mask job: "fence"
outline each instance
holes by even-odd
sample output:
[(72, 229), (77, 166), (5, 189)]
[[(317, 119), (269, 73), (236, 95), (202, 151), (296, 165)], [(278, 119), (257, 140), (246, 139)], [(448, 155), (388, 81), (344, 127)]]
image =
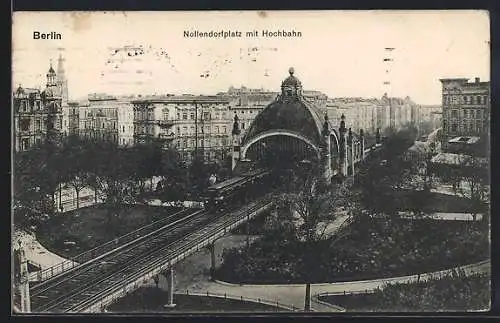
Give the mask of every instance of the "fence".
[(217, 293), (208, 291), (203, 293), (197, 292), (190, 292), (189, 290), (185, 290), (185, 295), (197, 296), (204, 297), (212, 297), (237, 300), (261, 304), (270, 306), (276, 308), (276, 310), (283, 309), (290, 311), (301, 311), (301, 309), (293, 305), (285, 304), (280, 302), (278, 298), (271, 300), (263, 298), (255, 298), (243, 296), (234, 295), (225, 293)]

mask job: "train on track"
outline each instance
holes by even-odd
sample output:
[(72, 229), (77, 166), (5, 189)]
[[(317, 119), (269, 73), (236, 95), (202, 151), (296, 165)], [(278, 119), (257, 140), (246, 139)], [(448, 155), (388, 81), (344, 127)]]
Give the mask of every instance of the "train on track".
[(247, 171), (237, 176), (216, 184), (210, 186), (207, 190), (205, 200), (205, 209), (213, 212), (226, 210), (230, 207), (235, 207), (259, 196), (261, 196), (269, 190), (273, 189), (275, 181), (272, 170), (267, 168), (259, 168)]

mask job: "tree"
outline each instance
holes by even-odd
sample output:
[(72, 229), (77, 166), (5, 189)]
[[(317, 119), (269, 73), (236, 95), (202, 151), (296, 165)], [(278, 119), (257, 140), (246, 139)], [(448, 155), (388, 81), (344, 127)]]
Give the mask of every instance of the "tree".
[(328, 223), (334, 220), (338, 214), (334, 211), (338, 208), (347, 204), (346, 187), (341, 185), (332, 187), (325, 185), (320, 178), (318, 171), (319, 167), (304, 167), (301, 174), (288, 173), (289, 177), (289, 184), (284, 193), (280, 193), (276, 198), (277, 206), (281, 211), (278, 216), (276, 223), (279, 231), (288, 236), (287, 238), (296, 241), (300, 241), (303, 249), (303, 257), (300, 261), (299, 269), (306, 282), (305, 307), (305, 311), (311, 311), (311, 298), (310, 300), (311, 283), (314, 274), (316, 258), (315, 247), (318, 242), (325, 239)]
[(111, 227), (115, 219), (119, 219), (125, 209), (129, 205), (133, 204), (137, 201), (140, 190), (139, 185), (135, 179), (130, 173), (130, 167), (129, 162), (133, 164), (124, 151), (115, 147), (108, 151), (107, 162), (107, 166), (101, 169), (102, 173), (97, 177), (99, 186), (99, 191), (102, 192), (103, 203), (108, 211), (108, 223)]
[(187, 169), (181, 159), (177, 150), (171, 149), (170, 148), (162, 151), (160, 162), (160, 174), (162, 178), (160, 186), (160, 190), (163, 198), (170, 201), (182, 200), (186, 198), (187, 192)]
[(487, 205), (489, 198), (489, 179), (487, 166), (485, 159), (481, 159), (475, 156), (467, 155), (459, 155), (459, 170), (457, 173), (459, 180), (456, 190), (460, 195), (470, 200), (471, 202), (471, 213), (475, 221), (478, 213), (485, 213), (489, 211)]

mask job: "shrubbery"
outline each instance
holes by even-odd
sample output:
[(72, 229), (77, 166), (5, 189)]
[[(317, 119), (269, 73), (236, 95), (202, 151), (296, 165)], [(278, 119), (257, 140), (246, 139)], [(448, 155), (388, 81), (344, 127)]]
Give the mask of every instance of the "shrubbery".
[[(474, 222), (430, 220), (378, 219), (364, 218), (356, 221), (348, 228), (349, 232), (332, 244), (332, 239), (319, 241), (307, 247), (303, 242), (287, 239), (284, 234), (268, 235), (252, 244), (248, 250), (230, 249), (223, 254), (224, 262), (215, 275), (220, 279), (237, 283), (268, 283), (305, 282), (304, 267), (308, 270), (313, 283), (378, 278), (412, 274), (443, 269), (489, 259), (488, 227), (482, 223)], [(314, 263), (303, 265), (303, 259), (317, 259)]]
[(365, 294), (341, 296), (325, 296), (319, 299), (345, 308), (349, 311), (469, 311), (488, 310), (490, 306), (491, 293), (490, 290), (490, 276), (486, 274), (477, 274), (467, 277), (462, 274), (455, 274), (439, 279), (433, 279), (423, 282), (415, 282), (404, 284), (390, 284), (372, 294)]

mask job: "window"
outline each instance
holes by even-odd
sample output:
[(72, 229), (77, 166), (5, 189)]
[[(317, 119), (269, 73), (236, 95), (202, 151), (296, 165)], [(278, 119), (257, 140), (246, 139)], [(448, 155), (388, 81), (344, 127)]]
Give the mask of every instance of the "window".
[(30, 120), (28, 119), (21, 119), (20, 122), (20, 127), (22, 131), (28, 131), (30, 126)]
[(220, 118), (220, 114), (219, 111), (216, 111), (215, 114), (215, 119), (219, 119)]
[(36, 120), (36, 129), (37, 131), (41, 131), (41, 122), (40, 120)]
[(125, 126), (122, 126), (122, 132), (125, 132)]
[(190, 119), (194, 120), (195, 118), (195, 114), (196, 113), (192, 112), (190, 114)]
[(168, 120), (169, 116), (169, 110), (167, 109), (163, 109), (163, 120)]
[(182, 117), (183, 120), (187, 120), (187, 112), (183, 112)]
[(245, 129), (245, 123), (243, 122), (241, 123), (242, 129)]
[(225, 119), (226, 117), (226, 112), (222, 112), (222, 119)]
[(195, 133), (195, 128), (196, 127), (192, 126), (190, 128), (190, 133), (193, 134)]
[(29, 142), (27, 138), (23, 138), (21, 141), (21, 150), (27, 150), (29, 147)]
[(204, 140), (202, 139), (200, 139), (200, 147), (204, 147)]
[(219, 126), (215, 126), (215, 131), (218, 135), (219, 133)]
[(205, 126), (205, 130), (204, 128), (205, 132), (203, 133), (209, 134), (210, 132), (210, 126)]
[(181, 113), (177, 112), (177, 120), (180, 120), (180, 114)]
[(457, 118), (458, 116), (458, 111), (456, 110), (452, 110), (451, 113), (452, 118)]
[(225, 126), (223, 126), (223, 132), (224, 134), (227, 133), (227, 127)]
[(210, 112), (204, 112), (203, 115), (203, 119), (206, 120), (210, 120)]
[(451, 132), (457, 132), (457, 125), (456, 123), (452, 123), (451, 126)]
[(177, 127), (176, 131), (177, 129), (177, 134), (180, 135), (180, 127)]

